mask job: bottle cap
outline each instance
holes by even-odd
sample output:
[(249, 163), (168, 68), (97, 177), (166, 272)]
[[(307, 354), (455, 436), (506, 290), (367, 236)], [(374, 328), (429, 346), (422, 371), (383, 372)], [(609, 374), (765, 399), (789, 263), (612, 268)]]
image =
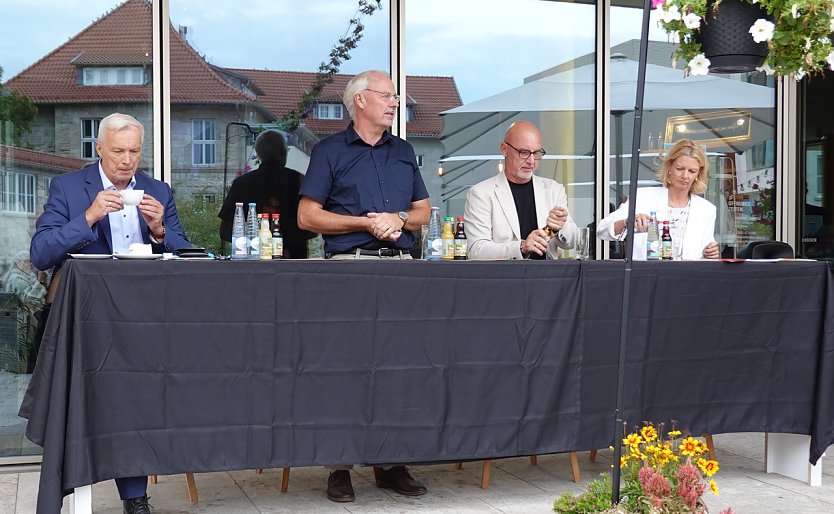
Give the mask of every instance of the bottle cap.
[(243, 203), (241, 202), (236, 202), (235, 205), (238, 206), (243, 206)]
[(457, 221), (461, 222), (465, 220), (464, 219), (463, 217), (457, 217)]

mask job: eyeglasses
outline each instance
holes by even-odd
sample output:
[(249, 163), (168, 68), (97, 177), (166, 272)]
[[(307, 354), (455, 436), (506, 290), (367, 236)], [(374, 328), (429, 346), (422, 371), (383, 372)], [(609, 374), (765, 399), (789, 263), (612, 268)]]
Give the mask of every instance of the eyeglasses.
[(392, 94), (388, 92), (380, 91), (368, 88), (365, 88), (365, 90), (374, 92), (380, 95), (382, 99), (386, 102), (390, 102), (392, 99), (399, 103), (401, 96), (397, 94)]
[(543, 148), (535, 151), (532, 151), (524, 149), (519, 149), (515, 147), (511, 144), (506, 141), (503, 142), (517, 152), (520, 158), (524, 160), (528, 159), (532, 155), (535, 160), (540, 160), (546, 155), (546, 151)]

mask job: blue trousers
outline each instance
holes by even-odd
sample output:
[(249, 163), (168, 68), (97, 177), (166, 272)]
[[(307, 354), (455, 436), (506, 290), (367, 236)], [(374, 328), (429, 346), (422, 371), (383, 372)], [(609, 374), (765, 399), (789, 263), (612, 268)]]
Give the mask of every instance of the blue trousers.
[(140, 477), (135, 477), (119, 478), (115, 479), (116, 485), (121, 499), (126, 500), (144, 496), (146, 494), (148, 478), (147, 476), (142, 476)]

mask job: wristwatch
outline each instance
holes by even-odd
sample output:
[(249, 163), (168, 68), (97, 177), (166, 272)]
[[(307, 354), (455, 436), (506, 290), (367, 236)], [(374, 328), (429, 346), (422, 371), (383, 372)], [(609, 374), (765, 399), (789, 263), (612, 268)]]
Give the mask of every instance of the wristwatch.
[(409, 218), (409, 214), (404, 211), (400, 211), (399, 213), (398, 211), (398, 216), (403, 222), (403, 228), (407, 222)]

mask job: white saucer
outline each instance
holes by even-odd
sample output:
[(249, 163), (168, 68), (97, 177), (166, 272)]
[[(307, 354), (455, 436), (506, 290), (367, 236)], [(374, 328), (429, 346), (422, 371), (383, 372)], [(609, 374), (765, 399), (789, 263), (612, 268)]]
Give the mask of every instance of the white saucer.
[(88, 259), (95, 260), (108, 259), (112, 259), (112, 255), (108, 254), (88, 254), (74, 253), (70, 253), (69, 256), (75, 259)]
[(115, 254), (112, 256), (118, 259), (139, 260), (156, 260), (161, 258), (163, 256), (160, 254)]

